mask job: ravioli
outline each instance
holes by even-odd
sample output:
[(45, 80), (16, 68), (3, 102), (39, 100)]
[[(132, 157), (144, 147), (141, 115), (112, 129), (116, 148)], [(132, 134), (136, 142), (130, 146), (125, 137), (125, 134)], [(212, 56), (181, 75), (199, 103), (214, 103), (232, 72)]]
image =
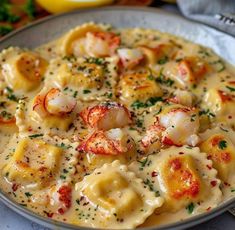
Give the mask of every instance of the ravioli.
[(114, 98), (115, 94), (113, 87), (116, 85), (117, 77), (117, 67), (116, 67), (118, 59), (114, 57), (108, 58), (92, 58), (94, 57), (85, 58), (67, 57), (69, 58), (57, 59), (53, 60), (47, 72), (46, 77), (46, 85), (51, 86), (55, 86), (66, 91), (71, 90), (75, 95), (76, 93), (76, 98), (87, 101), (98, 99), (103, 100), (107, 98), (110, 99)]
[[(95, 170), (91, 175), (84, 177), (83, 181), (75, 185), (79, 195), (81, 196), (76, 198), (81, 199), (82, 195), (87, 199), (88, 205), (86, 205), (86, 209), (90, 207), (93, 208), (97, 207), (97, 215), (101, 217), (98, 223), (94, 223), (93, 227), (118, 228), (122, 227), (125, 219), (125, 228), (132, 228), (142, 223), (146, 217), (148, 217), (154, 210), (156, 208), (161, 206), (163, 201), (161, 197), (156, 197), (154, 193), (148, 190), (140, 179), (136, 178), (134, 173), (127, 170), (127, 166), (119, 164), (119, 161), (115, 161), (111, 164), (106, 164), (102, 167)], [(88, 220), (85, 225), (89, 225)], [(79, 210), (84, 208), (80, 206)]]
[(168, 212), (174, 213), (176, 217), (178, 211), (186, 210), (187, 206), (194, 203), (193, 215), (194, 214), (200, 213), (218, 205), (222, 198), (222, 194), (219, 187), (221, 181), (216, 178), (216, 170), (212, 168), (212, 162), (206, 158), (206, 153), (200, 153), (199, 148), (193, 148), (186, 146), (181, 147), (173, 147), (163, 150), (158, 153), (148, 156), (136, 162), (130, 164), (129, 169), (133, 171), (144, 180), (144, 183), (153, 191), (163, 197), (165, 201), (162, 207), (156, 210), (153, 218), (159, 218), (159, 222), (161, 219), (161, 213)]
[(207, 153), (207, 158), (212, 160), (213, 164), (213, 167), (217, 169), (218, 173), (218, 177), (222, 180), (223, 184), (223, 188), (224, 192), (228, 192), (232, 196), (233, 187), (235, 186), (234, 181), (235, 159), (235, 145), (234, 132), (231, 128), (227, 127), (220, 123), (219, 127), (207, 130), (207, 131), (201, 134), (202, 140), (200, 147), (201, 150)]
[(38, 87), (43, 79), (48, 64), (46, 60), (44, 59), (38, 54), (34, 52), (20, 49), (16, 47), (15, 48), (11, 47), (1, 53), (1, 59), (5, 61), (1, 61), (1, 74), (4, 78), (8, 86), (15, 90), (22, 90), (26, 92), (30, 91)]
[[(72, 162), (76, 162), (75, 158), (74, 145), (67, 145), (69, 141), (62, 141), (57, 138), (53, 139), (47, 136), (38, 139), (38, 137), (44, 136), (40, 134), (34, 134), (36, 135), (22, 136), (15, 135), (10, 142), (7, 149), (3, 153), (5, 163), (2, 168), (2, 174), (7, 180), (13, 184), (16, 183), (27, 188), (38, 189), (48, 186), (53, 181), (61, 170), (62, 174), (65, 169), (69, 176), (69, 171), (74, 172), (73, 166)], [(70, 170), (65, 168), (67, 167), (71, 167)]]
[(204, 99), (204, 103), (203, 108), (206, 109), (210, 109), (211, 112), (217, 115), (215, 119), (218, 122), (225, 122), (230, 125), (234, 126), (234, 115), (235, 111), (234, 110), (235, 100), (235, 96), (230, 93), (224, 91), (219, 89), (212, 89), (206, 93)]

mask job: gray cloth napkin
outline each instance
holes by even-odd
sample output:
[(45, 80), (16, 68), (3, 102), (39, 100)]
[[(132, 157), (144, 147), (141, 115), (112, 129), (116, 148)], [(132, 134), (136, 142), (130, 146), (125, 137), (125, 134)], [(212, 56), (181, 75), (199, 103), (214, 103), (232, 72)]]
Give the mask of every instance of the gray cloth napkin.
[(235, 0), (177, 0), (178, 5), (183, 15), (188, 18), (194, 20), (199, 21), (206, 24), (216, 28), (220, 30), (235, 36)]

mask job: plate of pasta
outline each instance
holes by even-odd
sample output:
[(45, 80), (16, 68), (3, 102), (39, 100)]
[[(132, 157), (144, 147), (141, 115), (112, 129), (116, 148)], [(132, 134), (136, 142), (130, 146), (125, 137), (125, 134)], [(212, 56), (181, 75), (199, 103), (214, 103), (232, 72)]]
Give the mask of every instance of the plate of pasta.
[(213, 217), (228, 209), (235, 201), (235, 91), (234, 48), (225, 45), (234, 42), (234, 38), (210, 28), (158, 10), (108, 7), (99, 9), (74, 12), (50, 17), (11, 34), (0, 42), (0, 197), (3, 202), (22, 215), (51, 228), (55, 225), (60, 229), (131, 229), (138, 228), (160, 229), (189, 227)]

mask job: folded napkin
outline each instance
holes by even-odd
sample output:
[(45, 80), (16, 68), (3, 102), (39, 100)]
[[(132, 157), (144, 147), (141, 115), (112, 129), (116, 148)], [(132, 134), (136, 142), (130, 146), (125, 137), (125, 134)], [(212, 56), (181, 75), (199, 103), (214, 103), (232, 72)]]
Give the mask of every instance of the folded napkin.
[(179, 8), (184, 16), (190, 19), (202, 22), (234, 36), (235, 36), (235, 0), (177, 0), (177, 5), (178, 3)]

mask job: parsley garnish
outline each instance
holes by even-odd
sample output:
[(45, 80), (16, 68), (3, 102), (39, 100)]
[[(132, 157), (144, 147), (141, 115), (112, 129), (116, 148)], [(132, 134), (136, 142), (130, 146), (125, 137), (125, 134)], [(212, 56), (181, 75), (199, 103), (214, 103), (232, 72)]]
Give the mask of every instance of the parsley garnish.
[(12, 117), (12, 114), (11, 114), (6, 111), (1, 111), (0, 116), (7, 119), (8, 120), (12, 119), (13, 115)]
[(140, 163), (139, 171), (140, 169), (142, 171), (145, 166), (149, 166), (152, 162), (150, 159), (149, 161), (147, 156), (145, 159), (141, 161), (139, 160), (136, 161)]
[(207, 115), (209, 118), (214, 117), (215, 117), (215, 114), (211, 112), (210, 111), (208, 108), (207, 110), (203, 110), (199, 111), (199, 115), (201, 116), (202, 115)]
[(187, 209), (189, 214), (192, 214), (195, 207), (194, 203), (190, 203), (186, 208)]
[(153, 70), (149, 69), (149, 75), (146, 77), (150, 80), (154, 80), (154, 75), (153, 77), (152, 71)]
[(153, 183), (147, 178), (147, 179), (143, 181), (144, 184), (148, 186), (150, 191), (154, 192), (156, 197), (159, 197), (160, 195), (159, 191), (155, 190), (154, 187)]
[(91, 91), (87, 89), (84, 89), (83, 92), (83, 94), (87, 94), (91, 93)]
[(225, 87), (230, 90), (232, 92), (234, 92), (235, 90), (235, 88), (228, 86)]
[(31, 197), (33, 195), (31, 193), (27, 192), (25, 192), (25, 194), (27, 197)]
[(225, 70), (225, 65), (223, 61), (219, 59), (219, 60), (213, 62), (211, 63), (217, 66), (217, 72), (223, 72), (221, 71)]
[(66, 146), (68, 145), (65, 145), (63, 142), (59, 145), (56, 146), (63, 149), (69, 149), (73, 147), (70, 145)]
[(163, 67), (160, 71), (159, 75), (156, 79), (157, 82), (162, 84), (166, 84), (164, 85), (171, 87), (174, 83), (174, 81), (173, 80), (166, 77), (163, 73)]
[(156, 104), (157, 102), (162, 101), (164, 100), (160, 97), (152, 97), (148, 99), (145, 103), (138, 100), (134, 102), (131, 106), (131, 107), (135, 109), (144, 108), (150, 107)]
[(192, 114), (191, 118), (191, 122), (194, 122), (196, 119), (197, 114), (196, 116), (196, 114)]
[(102, 65), (106, 63), (105, 62), (104, 59), (100, 58), (90, 57), (88, 58), (86, 58), (86, 62), (89, 63), (93, 63), (98, 65)]
[(161, 65), (162, 65), (169, 61), (169, 58), (166, 56), (162, 57), (164, 58), (159, 59), (157, 63)]
[(34, 134), (32, 135), (27, 136), (31, 139), (43, 136), (43, 134)]
[(19, 99), (13, 94), (13, 90), (9, 87), (6, 87), (7, 93), (8, 94), (7, 97), (8, 99), (13, 101), (18, 102)]
[(78, 93), (78, 91), (75, 91), (73, 95), (74, 98), (76, 98)]
[(225, 140), (221, 140), (218, 144), (219, 148), (223, 150), (224, 149), (227, 147), (227, 142)]

